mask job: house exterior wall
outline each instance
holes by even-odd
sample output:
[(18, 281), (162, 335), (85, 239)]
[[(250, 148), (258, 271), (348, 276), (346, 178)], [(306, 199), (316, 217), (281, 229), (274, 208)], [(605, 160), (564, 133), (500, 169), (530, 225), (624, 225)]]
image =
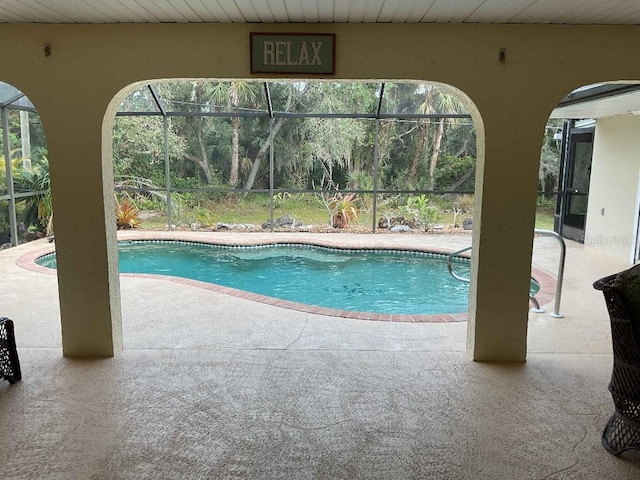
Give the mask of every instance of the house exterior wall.
[[(527, 347), (528, 295), (536, 201), (537, 173), (544, 127), (553, 108), (564, 95), (579, 86), (603, 81), (640, 79), (640, 63), (636, 62), (640, 33), (639, 28), (509, 25), (403, 24), (299, 24), (32, 25), (0, 24), (0, 79), (24, 91), (39, 110), (48, 144), (58, 260), (58, 278), (64, 355), (114, 355), (121, 348), (122, 336), (112, 187), (111, 140), (113, 120), (118, 103), (134, 85), (148, 80), (174, 78), (265, 78), (250, 73), (249, 35), (250, 31), (326, 33), (336, 34), (336, 62), (334, 79), (439, 81), (456, 87), (468, 95), (477, 133), (478, 151), (472, 261), (471, 292), (468, 331), (468, 352), (474, 360), (524, 361)], [(45, 55), (45, 45), (50, 45), (50, 55)]]
[(616, 117), (601, 119), (596, 122), (592, 162), (592, 166), (585, 234), (585, 245), (610, 254), (627, 261), (633, 261), (637, 209), (638, 185), (640, 169), (640, 116), (624, 115)]

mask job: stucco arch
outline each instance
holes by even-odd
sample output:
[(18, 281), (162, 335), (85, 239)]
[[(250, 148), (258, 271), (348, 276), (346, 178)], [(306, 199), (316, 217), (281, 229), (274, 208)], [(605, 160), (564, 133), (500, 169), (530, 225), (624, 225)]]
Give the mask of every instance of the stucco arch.
[[(542, 129), (559, 98), (575, 87), (607, 78), (640, 78), (640, 67), (635, 60), (640, 31), (632, 26), (574, 26), (417, 24), (361, 25), (324, 24), (272, 25), (261, 25), (260, 31), (336, 33), (336, 74), (330, 79), (426, 79), (451, 85), (465, 92), (476, 106), (483, 123), (478, 125), (480, 167), (476, 186), (478, 227), (474, 233), (475, 291), (469, 328), (469, 354), (476, 360), (524, 360), (526, 356), (527, 294), (535, 209), (537, 175)], [(169, 78), (257, 78), (250, 74), (248, 40), (253, 24), (195, 25), (8, 25), (0, 25), (0, 62), (13, 67), (5, 73), (6, 81), (24, 89), (39, 110), (49, 146), (60, 267), (58, 272), (65, 355), (112, 355), (118, 350), (119, 306), (113, 233), (108, 230), (112, 213), (109, 175), (104, 172), (105, 117), (115, 96), (126, 86), (143, 80)], [(50, 45), (50, 56), (44, 53), (44, 45)]]
[[(446, 92), (454, 95), (464, 105), (466, 110), (470, 115), (475, 127), (482, 131), (482, 118), (473, 101), (463, 92), (459, 89), (450, 85), (439, 82), (433, 82), (426, 79), (417, 80), (395, 79), (340, 79), (288, 78), (284, 77), (280, 78), (265, 77), (261, 78), (243, 77), (231, 79), (227, 78), (199, 78), (190, 77), (186, 78), (165, 78), (161, 80), (138, 81), (125, 87), (116, 94), (109, 105), (105, 114), (103, 129), (104, 144), (102, 154), (104, 168), (111, 169), (111, 155), (113, 127), (119, 107), (126, 97), (140, 88), (149, 85), (154, 87), (154, 82), (178, 82), (182, 81), (189, 82), (225, 82), (240, 80), (254, 83), (260, 86), (260, 90), (263, 91), (263, 83), (278, 82), (305, 82), (316, 83), (320, 82), (335, 83), (359, 83), (374, 84), (379, 87), (388, 83), (412, 85), (418, 86), (422, 84), (438, 86), (444, 88)], [(372, 111), (353, 111), (348, 113), (368, 115), (375, 113), (375, 107)], [(481, 149), (485, 138), (476, 138), (476, 143)], [(162, 91), (156, 83), (155, 89)], [(392, 111), (386, 111), (387, 115), (392, 115)], [(384, 120), (390, 120), (388, 116), (383, 116)], [(371, 117), (367, 117), (366, 121), (372, 121)], [(305, 110), (304, 114), (314, 113)], [(400, 113), (398, 118), (403, 118)], [(290, 114), (296, 114), (293, 110)], [(148, 94), (146, 87), (144, 91)], [(148, 108), (149, 111), (155, 108)]]

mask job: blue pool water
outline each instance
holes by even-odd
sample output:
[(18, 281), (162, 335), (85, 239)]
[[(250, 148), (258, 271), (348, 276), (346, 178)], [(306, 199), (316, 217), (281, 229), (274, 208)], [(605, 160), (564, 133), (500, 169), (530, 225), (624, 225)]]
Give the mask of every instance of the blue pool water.
[[(398, 314), (426, 314), (467, 312), (468, 306), (469, 285), (453, 278), (448, 272), (445, 257), (411, 252), (372, 250), (354, 250), (331, 249), (307, 245), (267, 245), (256, 247), (228, 247), (180, 242), (142, 242), (124, 242), (119, 244), (119, 263), (121, 272), (169, 275), (193, 279), (300, 303), (344, 310)], [(455, 270), (462, 276), (469, 277), (469, 262), (455, 262)], [(55, 268), (55, 255), (49, 255), (37, 260), (40, 265)]]

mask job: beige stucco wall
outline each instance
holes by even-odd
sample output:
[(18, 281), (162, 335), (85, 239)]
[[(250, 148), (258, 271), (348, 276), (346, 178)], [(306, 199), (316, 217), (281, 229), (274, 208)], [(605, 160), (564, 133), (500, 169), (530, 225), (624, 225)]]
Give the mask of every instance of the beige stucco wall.
[(617, 117), (598, 120), (596, 124), (588, 207), (585, 234), (585, 244), (599, 250), (616, 256), (626, 261), (632, 261), (634, 249), (634, 233), (637, 210), (638, 183), (640, 170), (640, 116), (625, 115)]
[[(501, 26), (497, 25), (239, 25), (0, 25), (0, 80), (14, 85), (30, 96), (41, 116), (48, 142), (55, 220), (64, 355), (114, 355), (121, 346), (120, 307), (112, 197), (111, 161), (109, 147), (114, 105), (109, 103), (118, 92), (134, 82), (164, 78), (249, 78), (249, 31), (331, 32), (336, 34), (336, 76), (340, 79), (397, 79), (442, 81), (463, 90), (476, 105), (475, 116), (478, 133), (478, 167), (468, 351), (475, 360), (525, 360), (526, 354), (528, 291), (539, 155), (544, 125), (556, 102), (573, 88), (598, 81), (640, 79), (640, 65), (636, 60), (640, 29), (630, 27)], [(499, 49), (506, 48), (506, 62), (499, 62)], [(51, 57), (44, 56), (44, 44), (51, 44)]]

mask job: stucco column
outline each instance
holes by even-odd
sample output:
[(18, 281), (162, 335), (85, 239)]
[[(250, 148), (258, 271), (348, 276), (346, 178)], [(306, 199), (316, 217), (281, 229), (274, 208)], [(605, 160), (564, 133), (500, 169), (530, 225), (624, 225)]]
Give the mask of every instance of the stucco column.
[[(104, 158), (110, 158), (110, 145), (102, 145), (102, 126), (105, 110), (98, 101), (87, 101), (87, 97), (69, 95), (69, 98), (60, 99), (62, 108), (40, 110), (47, 140), (54, 211), (54, 222), (60, 307), (61, 311), (63, 354), (67, 356), (112, 356), (122, 347), (121, 318), (113, 187), (111, 162), (103, 168), (103, 148), (106, 152)], [(64, 92), (73, 94), (74, 89), (72, 85)]]
[(525, 361), (527, 348), (528, 301), (539, 160), (545, 119), (534, 120), (517, 111), (518, 102), (515, 98), (510, 107), (507, 103), (500, 109), (495, 104), (483, 114), (483, 124), (478, 127), (478, 135), (484, 134), (484, 155), (480, 151), (478, 157), (472, 259), (472, 276), (467, 349), (475, 361)]

